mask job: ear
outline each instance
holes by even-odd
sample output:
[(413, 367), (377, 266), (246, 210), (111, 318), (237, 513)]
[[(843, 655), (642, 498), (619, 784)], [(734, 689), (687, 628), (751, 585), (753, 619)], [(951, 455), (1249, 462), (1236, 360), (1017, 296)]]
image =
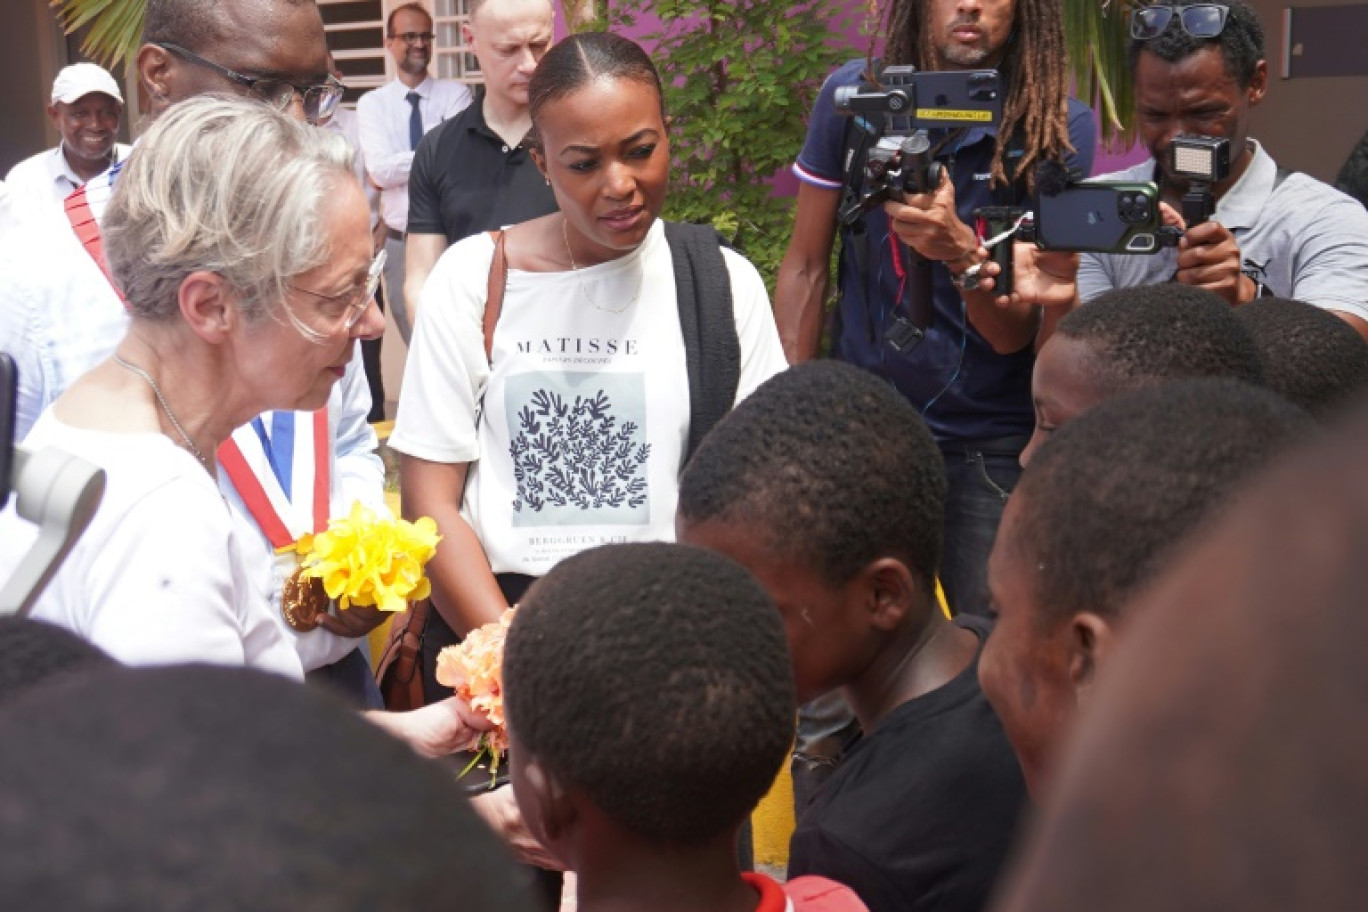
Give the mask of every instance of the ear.
[(217, 343), (227, 336), (239, 318), (239, 312), (232, 302), (232, 291), (221, 275), (207, 271), (195, 271), (185, 278), (178, 291), (178, 302), (182, 317), (200, 337), (211, 343)]
[(1114, 647), (1114, 636), (1109, 622), (1100, 615), (1090, 612), (1079, 612), (1068, 623), (1069, 652), (1068, 669), (1069, 679), (1079, 703), (1084, 703), (1090, 696), (1097, 679), (1098, 669), (1106, 664)]
[(468, 47), (472, 46), (474, 42), (474, 34), (468, 21), (461, 24), (461, 31), (464, 45)]
[(549, 175), (547, 171), (547, 164), (543, 150), (539, 149), (535, 146), (529, 146), (528, 151), (538, 170), (549, 185)]
[(175, 77), (176, 62), (172, 54), (157, 45), (148, 43), (139, 48), (136, 59), (136, 69), (140, 80), (154, 104), (154, 110), (164, 105), (172, 95), (172, 87)]
[(1251, 108), (1260, 104), (1266, 94), (1268, 85), (1268, 75), (1267, 64), (1266, 60), (1260, 60), (1256, 65), (1248, 86), (1245, 91), (1248, 103)]
[(860, 576), (860, 582), (864, 590), (862, 595), (869, 607), (870, 624), (881, 631), (891, 631), (897, 629), (906, 617), (917, 610), (920, 588), (911, 572), (903, 562), (894, 558), (887, 557), (878, 559), (867, 566)]
[(49, 103), (45, 109), (47, 114), (55, 127), (60, 127), (60, 118), (56, 103)]
[(549, 850), (555, 852), (555, 846), (563, 842), (574, 826), (577, 817), (574, 804), (567, 791), (552, 772), (544, 767), (535, 756), (528, 756), (522, 763), (522, 774), (517, 795), (520, 803), (526, 802), (535, 810), (531, 818), (538, 822), (541, 831), (531, 834)]

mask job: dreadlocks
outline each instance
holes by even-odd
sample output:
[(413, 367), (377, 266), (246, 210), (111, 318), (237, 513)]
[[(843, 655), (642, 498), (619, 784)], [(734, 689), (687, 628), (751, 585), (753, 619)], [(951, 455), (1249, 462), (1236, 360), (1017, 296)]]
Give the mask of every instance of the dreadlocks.
[[(1065, 150), (1072, 150), (1068, 130), (1067, 100), (1070, 83), (1067, 71), (1061, 0), (1015, 0), (1014, 30), (1008, 40), (1007, 51), (999, 67), (1009, 90), (997, 134), (1000, 138), (991, 163), (992, 184), (999, 185), (1011, 182), (1003, 167), (1003, 152), (1014, 139), (1023, 151), (1013, 173), (1025, 177), (1028, 187), (1034, 187), (1034, 166), (1048, 159), (1060, 159)], [(889, 0), (886, 18), (887, 43), (884, 58), (885, 65), (914, 65), (924, 70), (934, 68), (938, 57), (926, 23), (929, 0)]]

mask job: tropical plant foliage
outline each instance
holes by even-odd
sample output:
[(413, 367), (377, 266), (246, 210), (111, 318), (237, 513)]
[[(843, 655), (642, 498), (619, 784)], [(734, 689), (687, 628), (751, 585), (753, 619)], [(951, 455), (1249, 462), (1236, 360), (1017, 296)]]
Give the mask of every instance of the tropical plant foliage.
[(1127, 18), (1130, 9), (1145, 4), (1136, 0), (1064, 0), (1065, 38), (1076, 87), (1076, 96), (1099, 112), (1103, 138), (1110, 143), (1121, 141), (1128, 146), (1134, 141), (1133, 130), (1135, 113), (1132, 80), (1126, 57), (1128, 38)]
[(660, 29), (643, 37), (660, 69), (665, 88), (667, 111), (672, 119), (673, 179), (665, 213), (667, 218), (711, 224), (743, 251), (772, 283), (791, 231), (792, 200), (775, 196), (770, 179), (792, 163), (803, 142), (807, 114), (826, 74), (851, 53), (834, 39), (844, 31), (848, 4), (838, 0), (615, 0), (605, 17), (610, 28), (633, 24), (638, 16), (649, 11), (663, 23)]
[(132, 58), (137, 49), (142, 31), (146, 8), (146, 0), (51, 0), (63, 28), (69, 34), (89, 24), (90, 30), (82, 42), (81, 49), (83, 53), (110, 68)]

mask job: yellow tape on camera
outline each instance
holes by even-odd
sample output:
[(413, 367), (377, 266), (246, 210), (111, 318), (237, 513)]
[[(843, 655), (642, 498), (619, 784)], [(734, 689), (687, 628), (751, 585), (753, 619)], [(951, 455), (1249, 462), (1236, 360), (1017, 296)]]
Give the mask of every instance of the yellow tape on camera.
[(964, 110), (929, 108), (918, 108), (915, 115), (917, 120), (935, 120), (955, 122), (973, 122), (992, 123), (992, 111), (982, 110)]

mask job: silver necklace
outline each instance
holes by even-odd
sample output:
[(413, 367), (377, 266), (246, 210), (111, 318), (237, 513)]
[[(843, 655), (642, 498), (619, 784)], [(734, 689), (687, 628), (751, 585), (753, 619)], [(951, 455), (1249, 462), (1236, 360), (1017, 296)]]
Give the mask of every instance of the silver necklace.
[[(644, 270), (638, 263), (636, 271), (636, 283), (632, 294), (626, 303), (616, 309), (602, 306), (590, 295), (587, 283), (581, 282), (581, 293), (590, 304), (597, 310), (614, 314), (620, 314), (633, 305), (637, 300), (641, 290)], [(562, 233), (566, 251), (573, 272), (578, 272), (579, 268), (575, 262), (568, 238), (568, 219), (562, 218)]]
[(120, 356), (116, 354), (112, 358), (118, 365), (142, 378), (150, 387), (156, 399), (169, 421), (184, 443), (186, 447), (203, 466), (212, 473), (211, 465), (201, 450), (186, 431), (171, 409), (162, 391), (157, 383), (147, 371), (125, 360)]

